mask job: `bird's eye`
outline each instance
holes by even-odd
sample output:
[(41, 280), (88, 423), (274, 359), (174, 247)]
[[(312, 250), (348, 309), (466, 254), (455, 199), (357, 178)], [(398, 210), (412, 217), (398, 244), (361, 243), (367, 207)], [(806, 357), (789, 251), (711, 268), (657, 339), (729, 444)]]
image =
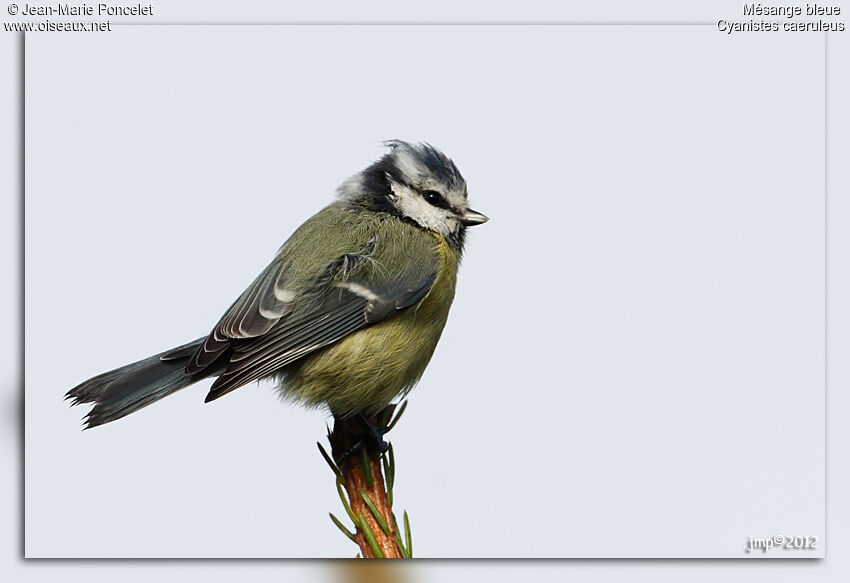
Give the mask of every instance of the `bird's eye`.
[(422, 190), (421, 193), (424, 199), (430, 204), (436, 207), (441, 208), (448, 208), (448, 203), (445, 199), (439, 192), (431, 190)]

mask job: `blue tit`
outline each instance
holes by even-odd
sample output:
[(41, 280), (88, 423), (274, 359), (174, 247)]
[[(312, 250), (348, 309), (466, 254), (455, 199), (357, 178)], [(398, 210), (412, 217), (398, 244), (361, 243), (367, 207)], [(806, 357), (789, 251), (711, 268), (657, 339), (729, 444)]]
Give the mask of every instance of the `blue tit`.
[(337, 200), (303, 223), (281, 247), (272, 261), (231, 306), (207, 336), (87, 380), (65, 394), (74, 404), (94, 404), (84, 419), (87, 429), (118, 419), (205, 378), (216, 377), (205, 399), (210, 402), (252, 381), (272, 378), (283, 396), (307, 406), (326, 406), (336, 418), (375, 414), (417, 384), (431, 358), (446, 323), (452, 301), (467, 228), (488, 221), (486, 216), (469, 208), (466, 183), (453, 161), (431, 145), (390, 141), (388, 154), (339, 186)]

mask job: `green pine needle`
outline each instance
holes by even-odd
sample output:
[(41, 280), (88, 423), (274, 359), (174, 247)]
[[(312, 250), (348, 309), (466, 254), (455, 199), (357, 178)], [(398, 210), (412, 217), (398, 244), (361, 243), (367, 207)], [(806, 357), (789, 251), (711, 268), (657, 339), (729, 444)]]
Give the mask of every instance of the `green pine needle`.
[(408, 401), (404, 401), (401, 405), (398, 411), (395, 416), (392, 420), (387, 427), (386, 432), (388, 432), (394, 427), (401, 417), (405, 410), (408, 404)]
[(359, 514), (359, 525), (372, 551), (376, 558), (384, 558), (383, 553), (377, 543), (376, 539), (372, 530), (368, 523), (365, 519), (362, 514)]
[(389, 527), (376, 505), (364, 490), (360, 490), (360, 493), (364, 501), (382, 530), (386, 535), (390, 535), (390, 529)]
[(341, 471), (333, 461), (324, 448), (318, 441), (317, 444), (321, 454), (328, 465), (332, 470), (337, 477), (342, 478), (344, 477)]
[(370, 461), (365, 447), (361, 447), (361, 454), (362, 467), (366, 482), (367, 486), (370, 487), (373, 485), (373, 478)]
[(406, 546), (408, 554), (412, 557), (412, 548), (413, 550), (412, 542), (412, 538), (410, 524), (408, 516), (407, 511), (404, 511), (403, 515), (405, 532)]
[(350, 531), (337, 519), (333, 513), (329, 513), (330, 518), (340, 531), (344, 534), (351, 540), (357, 544), (357, 541), (354, 534)]
[(394, 451), (392, 443), (388, 443), (388, 452), (389, 456), (388, 469), (387, 479), (392, 486), (394, 486), (395, 468), (395, 464)]
[(338, 494), (347, 513), (350, 519), (357, 525), (357, 519), (352, 510), (342, 486), (342, 478), (338, 477), (336, 481), (336, 485)]
[(402, 554), (403, 558), (411, 558), (409, 551), (405, 547), (401, 538), (397, 520), (394, 513), (392, 513), (391, 517), (393, 524), (394, 529), (395, 541)]

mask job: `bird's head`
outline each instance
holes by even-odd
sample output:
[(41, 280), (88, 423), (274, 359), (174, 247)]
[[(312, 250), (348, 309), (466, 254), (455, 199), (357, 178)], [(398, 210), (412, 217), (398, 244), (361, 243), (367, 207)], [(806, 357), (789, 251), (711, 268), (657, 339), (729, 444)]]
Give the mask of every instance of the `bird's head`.
[(338, 192), (342, 198), (364, 205), (378, 212), (386, 212), (443, 236), (458, 251), (462, 250), (466, 228), (486, 222), (488, 217), (469, 208), (466, 182), (451, 159), (431, 145), (424, 143), (414, 144), (393, 140), (384, 143), (391, 149), (386, 155), (363, 171), (353, 176), (339, 187)]

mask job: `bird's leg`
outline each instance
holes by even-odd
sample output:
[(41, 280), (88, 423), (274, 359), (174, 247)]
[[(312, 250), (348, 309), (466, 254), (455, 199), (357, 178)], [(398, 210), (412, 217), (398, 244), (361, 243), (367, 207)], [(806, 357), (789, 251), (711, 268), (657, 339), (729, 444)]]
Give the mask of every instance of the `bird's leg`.
[(350, 417), (342, 418), (334, 417), (334, 434), (336, 438), (332, 441), (333, 452), (335, 461), (339, 466), (354, 454), (365, 448), (368, 453), (384, 454), (388, 449), (388, 443), (382, 438), (389, 430), (388, 422), (395, 407), (391, 405), (370, 419), (362, 413), (358, 413)]
[(343, 463), (353, 455), (362, 449), (363, 445), (363, 441), (358, 441), (351, 446), (345, 450), (339, 453), (334, 453), (334, 461), (338, 467), (342, 467)]
[(374, 427), (370, 422), (362, 413), (358, 413), (356, 417), (361, 424), (364, 430), (364, 434), (361, 438), (361, 442), (366, 446), (369, 451), (376, 451), (382, 454), (388, 451), (388, 443), (382, 439), (388, 430), (388, 427), (385, 425), (379, 428)]
[[(354, 418), (360, 426), (360, 431), (356, 431), (350, 432), (350, 436), (355, 439), (350, 445), (341, 452), (335, 454), (335, 461), (339, 467), (351, 456), (365, 448), (369, 453), (376, 452), (383, 454), (388, 450), (388, 446), (387, 442), (383, 440), (383, 435), (388, 431), (387, 427), (379, 428), (375, 428), (363, 414), (358, 413)], [(346, 429), (351, 429), (349, 425)]]

